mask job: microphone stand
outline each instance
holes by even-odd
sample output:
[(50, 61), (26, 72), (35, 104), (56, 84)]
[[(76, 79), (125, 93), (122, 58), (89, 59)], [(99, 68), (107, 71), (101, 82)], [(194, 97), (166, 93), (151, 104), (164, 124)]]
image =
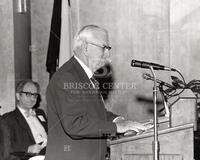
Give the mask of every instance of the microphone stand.
[(154, 141), (152, 143), (152, 147), (154, 155), (154, 160), (159, 160), (159, 152), (160, 148), (159, 147), (158, 134), (158, 130), (157, 126), (158, 122), (157, 109), (157, 89), (156, 80), (156, 76), (155, 74), (152, 66), (149, 67), (152, 73), (154, 81), (153, 94), (154, 110)]

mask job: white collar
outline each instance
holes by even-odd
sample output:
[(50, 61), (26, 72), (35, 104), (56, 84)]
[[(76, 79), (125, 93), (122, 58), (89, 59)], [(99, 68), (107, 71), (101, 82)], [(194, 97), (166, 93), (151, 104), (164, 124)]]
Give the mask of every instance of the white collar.
[[(26, 117), (25, 115), (25, 111), (26, 112), (28, 111), (24, 109), (18, 105), (17, 106), (17, 107), (24, 117)], [(29, 108), (29, 112), (32, 112), (34, 110), (30, 109)]]
[(74, 55), (75, 58), (84, 70), (86, 73), (89, 79), (93, 76), (93, 74), (90, 68), (83, 63), (85, 62), (82, 62), (79, 58)]

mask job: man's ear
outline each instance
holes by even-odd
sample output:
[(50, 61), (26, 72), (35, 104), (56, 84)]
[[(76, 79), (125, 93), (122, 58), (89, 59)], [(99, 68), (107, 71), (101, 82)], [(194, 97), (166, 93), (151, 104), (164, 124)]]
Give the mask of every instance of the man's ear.
[(20, 96), (20, 94), (18, 93), (16, 93), (16, 97), (19, 102)]
[(87, 55), (87, 53), (88, 47), (87, 49), (88, 45), (86, 41), (83, 41), (82, 44), (82, 49), (84, 54)]

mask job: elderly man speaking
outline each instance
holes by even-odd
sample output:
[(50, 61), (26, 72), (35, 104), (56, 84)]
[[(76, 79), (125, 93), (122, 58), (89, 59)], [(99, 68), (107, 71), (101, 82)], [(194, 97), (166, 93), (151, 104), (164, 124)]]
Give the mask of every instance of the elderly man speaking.
[(106, 142), (108, 137), (116, 133), (123, 133), (129, 130), (145, 130), (145, 127), (139, 123), (125, 120), (121, 117), (106, 110), (102, 97), (98, 89), (98, 84), (93, 75), (95, 71), (104, 65), (109, 57), (109, 50), (110, 50), (108, 34), (106, 30), (100, 27), (93, 25), (87, 25), (80, 30), (75, 37), (74, 42), (74, 56), (61, 67), (53, 76), (48, 86), (47, 91), (48, 127), (49, 132), (48, 137), (46, 156), (45, 160), (104, 160), (106, 156), (106, 149), (107, 145)]

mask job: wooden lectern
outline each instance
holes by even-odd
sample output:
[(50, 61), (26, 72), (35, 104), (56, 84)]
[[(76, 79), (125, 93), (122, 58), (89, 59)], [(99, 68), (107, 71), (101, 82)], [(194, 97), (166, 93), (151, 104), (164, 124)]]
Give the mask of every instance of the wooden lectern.
[(180, 96), (172, 98), (170, 101), (169, 99), (170, 103), (169, 107), (171, 114), (170, 112), (170, 117), (169, 122), (171, 127), (175, 126), (182, 125), (189, 123), (193, 123), (194, 127), (194, 130), (198, 129), (197, 128), (197, 103), (197, 99), (193, 92), (189, 89), (186, 89)]
[[(160, 143), (159, 160), (194, 160), (194, 127), (196, 127), (196, 98), (193, 93), (189, 90), (185, 90), (182, 94), (178, 96), (173, 100), (171, 100), (169, 107), (170, 112), (170, 116), (167, 118), (159, 118), (163, 120), (158, 120), (159, 124), (158, 133), (158, 139)], [(131, 136), (126, 136), (110, 141), (111, 155), (111, 160), (153, 160), (153, 148), (152, 144), (154, 136), (153, 131), (148, 131), (139, 135)]]

